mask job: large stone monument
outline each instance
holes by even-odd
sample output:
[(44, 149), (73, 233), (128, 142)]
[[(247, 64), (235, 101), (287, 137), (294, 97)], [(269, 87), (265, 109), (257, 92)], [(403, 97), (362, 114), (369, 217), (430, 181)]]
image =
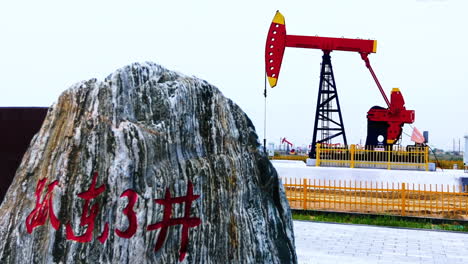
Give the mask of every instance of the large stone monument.
[(136, 63), (118, 70), (103, 81), (91, 80), (78, 83), (63, 93), (55, 104), (51, 106), (40, 131), (33, 139), (0, 208), (0, 263), (296, 263), (294, 240), (290, 210), (276, 172), (265, 155), (260, 151), (254, 127), (244, 112), (216, 88), (205, 81), (173, 72), (153, 63)]

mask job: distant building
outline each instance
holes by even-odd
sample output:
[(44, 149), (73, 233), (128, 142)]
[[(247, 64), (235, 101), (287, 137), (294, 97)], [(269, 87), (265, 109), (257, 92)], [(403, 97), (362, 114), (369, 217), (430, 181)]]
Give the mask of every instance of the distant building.
[(40, 107), (0, 107), (0, 122), (1, 126), (0, 133), (0, 171), (1, 175), (0, 194), (0, 202), (1, 202), (13, 179), (16, 171), (29, 145), (32, 138), (39, 130), (47, 113), (48, 108)]

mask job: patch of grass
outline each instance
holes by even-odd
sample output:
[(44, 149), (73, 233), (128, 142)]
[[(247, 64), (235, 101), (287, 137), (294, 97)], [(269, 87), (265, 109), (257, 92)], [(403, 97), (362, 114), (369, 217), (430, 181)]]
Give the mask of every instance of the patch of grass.
[(445, 223), (441, 224), (433, 224), (430, 219), (410, 220), (388, 215), (378, 216), (356, 215), (349, 214), (317, 213), (305, 214), (297, 213), (293, 213), (293, 220), (300, 220), (314, 221), (327, 222), (342, 223), (359, 224), (381, 226), (428, 229), (437, 230), (444, 230), (455, 231), (468, 232), (468, 224), (461, 224), (457, 222), (454, 222), (450, 224)]
[[(302, 214), (293, 214), (293, 219), (296, 220), (315, 220), (311, 217), (313, 216)], [(316, 220), (314, 221), (318, 221), (320, 220)]]
[(456, 164), (460, 170), (464, 168), (464, 164), (462, 159), (460, 158), (457, 160), (443, 160), (445, 159), (432, 160), (431, 158), (430, 162), (432, 162), (436, 163), (436, 166), (440, 167), (443, 169), (453, 169), (453, 165)]

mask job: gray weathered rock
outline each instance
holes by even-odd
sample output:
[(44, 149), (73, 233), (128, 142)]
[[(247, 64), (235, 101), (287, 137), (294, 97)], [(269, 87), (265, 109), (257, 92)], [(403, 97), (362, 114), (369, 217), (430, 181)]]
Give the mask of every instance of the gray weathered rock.
[[(257, 136), (250, 120), (237, 105), (223, 96), (219, 90), (205, 81), (173, 72), (153, 63), (136, 63), (116, 71), (101, 82), (94, 79), (76, 84), (62, 94), (56, 104), (52, 105), (40, 131), (33, 139), (5, 199), (0, 208), (0, 263), (176, 263), (181, 259), (183, 263), (296, 263), (296, 258), (290, 209), (275, 170), (265, 156), (258, 149)], [(193, 193), (200, 196), (185, 208), (185, 204), (174, 204), (171, 218), (183, 218), (186, 211), (190, 210), (189, 217), (196, 219), (188, 229), (187, 255), (180, 254), (183, 231), (182, 225), (169, 226), (166, 239), (159, 250), (154, 251), (162, 229), (148, 230), (149, 225), (163, 221), (164, 207), (154, 199), (164, 199), (167, 187), (172, 197), (187, 196), (189, 182), (193, 183)], [(96, 187), (104, 186), (105, 190), (92, 194), (89, 206), (98, 205), (94, 228), (89, 224), (80, 226), (85, 200), (80, 194), (90, 189), (94, 171), (98, 173)], [(129, 238), (119, 237), (115, 230), (125, 231), (131, 220), (122, 212), (131, 198), (119, 196), (127, 189), (135, 190), (138, 199), (132, 208), (135, 213), (137, 226), (136, 232)], [(82, 243), (67, 239), (67, 222), (76, 236), (92, 231), (89, 242)], [(52, 226), (51, 211), (47, 209), (49, 200), (60, 224), (57, 230)], [(35, 191), (40, 179), (45, 179), (44, 188), (36, 205)], [(102, 243), (98, 240), (108, 223), (108, 238)], [(59, 184), (46, 196), (47, 187), (56, 180)], [(48, 216), (42, 226), (39, 210), (42, 204), (42, 216)], [(29, 234), (26, 222), (31, 224)]]

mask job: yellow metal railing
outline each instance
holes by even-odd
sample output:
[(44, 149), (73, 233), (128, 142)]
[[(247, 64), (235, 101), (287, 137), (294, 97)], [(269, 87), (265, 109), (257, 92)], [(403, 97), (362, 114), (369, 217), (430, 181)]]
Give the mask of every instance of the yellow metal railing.
[(407, 149), (398, 146), (376, 147), (365, 147), (353, 145), (341, 147), (339, 146), (328, 146), (320, 144), (316, 144), (316, 166), (332, 166), (356, 168), (375, 168), (398, 169), (422, 169), (427, 171), (429, 168), (429, 154), (428, 147), (411, 147)]
[(342, 212), (351, 212), (407, 216), (461, 219), (468, 217), (468, 186), (396, 183), (349, 181), (302, 179), (282, 179), (287, 198), (292, 209), (307, 210), (318, 210)]
[(268, 158), (271, 160), (293, 160), (306, 161), (306, 160), (308, 157), (309, 156), (301, 155), (279, 155), (277, 156), (273, 156)]

